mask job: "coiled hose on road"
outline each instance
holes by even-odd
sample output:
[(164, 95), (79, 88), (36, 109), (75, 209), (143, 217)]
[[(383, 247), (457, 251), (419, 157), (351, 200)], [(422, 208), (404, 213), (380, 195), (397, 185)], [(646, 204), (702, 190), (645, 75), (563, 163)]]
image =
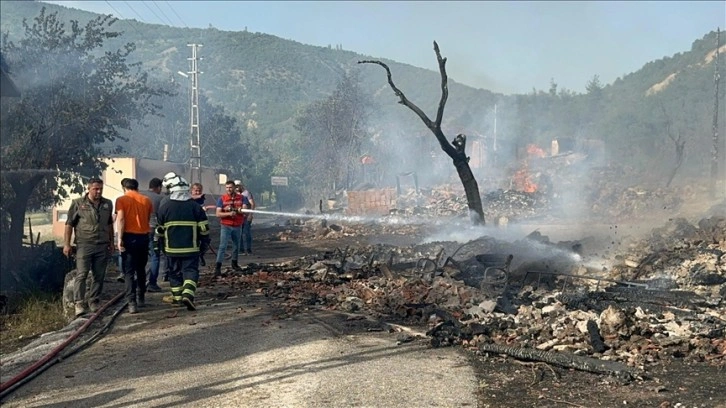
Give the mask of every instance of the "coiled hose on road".
[(87, 321), (62, 343), (53, 349), (42, 358), (6, 382), (0, 384), (0, 401), (8, 395), (39, 375), (51, 366), (60, 361), (67, 358), (93, 343), (105, 333), (124, 308), (128, 305), (128, 301), (124, 301), (121, 305), (102, 328), (87, 340), (60, 356), (57, 355), (70, 344), (88, 328), (101, 314), (101, 313), (124, 297), (124, 292), (121, 292), (97, 310)]

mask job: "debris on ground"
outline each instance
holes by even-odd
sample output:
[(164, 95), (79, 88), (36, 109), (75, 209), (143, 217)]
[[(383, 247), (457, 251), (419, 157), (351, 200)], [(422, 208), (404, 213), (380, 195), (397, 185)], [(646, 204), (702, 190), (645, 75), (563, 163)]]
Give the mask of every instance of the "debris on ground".
[[(676, 359), (699, 364), (726, 366), (726, 216), (720, 213), (692, 223), (683, 218), (672, 219), (611, 257), (617, 261), (609, 267), (592, 267), (603, 255), (588, 255), (588, 241), (554, 243), (536, 231), (521, 241), (507, 242), (484, 236), (464, 244), (453, 242), (436, 242), (406, 246), (381, 244), (344, 247), (278, 264), (248, 264), (243, 274), (227, 274), (223, 281), (233, 288), (256, 291), (283, 304), (288, 316), (315, 307), (372, 316), (383, 322), (423, 326), (433, 347), (460, 346), (478, 353), (504, 354), (520, 359), (545, 362), (569, 368), (611, 375), (626, 381), (646, 376), (651, 367)], [(422, 226), (377, 224), (341, 225), (323, 220), (307, 220), (278, 235), (277, 239), (313, 240), (386, 233), (415, 235)], [(452, 196), (427, 204), (418, 203), (409, 213), (420, 214), (432, 208), (453, 208), (452, 213), (462, 209)], [(517, 195), (498, 195), (523, 207), (534, 206), (538, 199), (524, 200)], [(430, 210), (437, 217), (445, 212)]]

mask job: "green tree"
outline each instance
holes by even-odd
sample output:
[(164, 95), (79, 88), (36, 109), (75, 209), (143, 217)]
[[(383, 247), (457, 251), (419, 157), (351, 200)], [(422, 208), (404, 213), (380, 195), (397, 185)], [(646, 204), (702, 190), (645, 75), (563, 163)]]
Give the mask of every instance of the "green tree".
[(305, 184), (311, 190), (308, 198), (315, 198), (316, 194), (327, 193), (343, 186), (347, 188), (355, 176), (352, 171), (357, 165), (363, 142), (369, 138), (367, 122), (372, 103), (360, 88), (358, 75), (354, 73), (345, 73), (330, 97), (314, 102), (307, 106), (296, 119), (295, 128), (301, 134), (300, 146), (305, 146), (301, 153), (306, 157), (305, 164)]
[(22, 242), (25, 209), (49, 206), (73, 192), (82, 192), (81, 179), (76, 175), (97, 176), (103, 169), (101, 158), (120, 149), (103, 147), (123, 140), (118, 129), (130, 128), (132, 123), (159, 108), (149, 101), (152, 96), (162, 94), (163, 90), (147, 87), (147, 75), (140, 70), (140, 64), (127, 63), (127, 58), (134, 52), (135, 46), (129, 42), (119, 49), (111, 50), (102, 48), (106, 40), (118, 37), (121, 33), (109, 30), (116, 20), (109, 16), (98, 16), (82, 27), (76, 20), (66, 26), (55, 13), (46, 14), (44, 7), (31, 23), (23, 20), (24, 37), (15, 43), (3, 35), (2, 52), (15, 74), (14, 78), (23, 95), (19, 98), (3, 98), (2, 103), (2, 194), (1, 214), (9, 228), (3, 232), (3, 265), (8, 265), (6, 255), (17, 254)]
[(598, 96), (602, 93), (603, 87), (603, 86), (600, 80), (599, 75), (594, 75), (592, 79), (587, 82), (586, 86), (586, 90), (587, 94)]

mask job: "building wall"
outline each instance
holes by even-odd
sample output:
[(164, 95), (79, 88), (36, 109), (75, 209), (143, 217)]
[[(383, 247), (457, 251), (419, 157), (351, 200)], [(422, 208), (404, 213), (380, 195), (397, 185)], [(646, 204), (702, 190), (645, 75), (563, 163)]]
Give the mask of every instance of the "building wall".
[(347, 191), (348, 205), (345, 212), (349, 215), (387, 215), (390, 211), (396, 207), (396, 191), (392, 188), (386, 189), (376, 189), (357, 191)]

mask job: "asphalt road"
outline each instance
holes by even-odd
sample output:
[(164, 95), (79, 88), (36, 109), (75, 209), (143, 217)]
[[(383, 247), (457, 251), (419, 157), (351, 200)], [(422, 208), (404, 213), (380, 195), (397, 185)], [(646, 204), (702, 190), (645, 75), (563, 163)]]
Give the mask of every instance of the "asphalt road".
[(309, 311), (279, 320), (280, 309), (262, 295), (252, 294), (216, 300), (213, 288), (200, 289), (198, 310), (193, 312), (163, 304), (160, 294), (151, 294), (149, 305), (136, 315), (122, 314), (116, 321), (110, 332), (87, 349), (57, 364), (6, 398), (2, 405), (9, 407), (340, 407), (449, 407), (476, 406), (476, 378), (466, 356), (456, 349), (431, 349), (424, 338), (397, 345), (397, 333), (367, 331), (367, 322), (320, 310)]

